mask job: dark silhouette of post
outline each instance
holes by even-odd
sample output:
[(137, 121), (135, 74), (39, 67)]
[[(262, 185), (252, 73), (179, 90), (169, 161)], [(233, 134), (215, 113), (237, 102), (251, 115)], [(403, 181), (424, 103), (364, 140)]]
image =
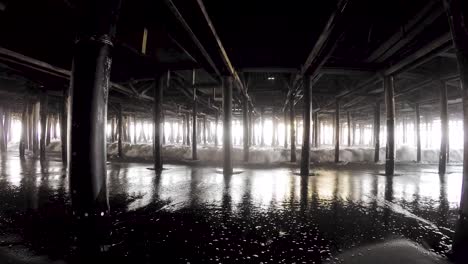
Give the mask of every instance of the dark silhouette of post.
[(207, 125), (206, 127), (207, 120), (206, 115), (203, 115), (202, 122), (203, 120), (203, 142), (206, 147), (207, 144)]
[(416, 143), (417, 151), (416, 149), (417, 162), (420, 163), (421, 161), (421, 144), (420, 119), (420, 108), (418, 102), (415, 106), (415, 125), (416, 139)]
[(340, 113), (339, 100), (337, 99), (335, 103), (335, 163), (338, 163), (339, 161), (340, 142)]
[(219, 116), (219, 112), (216, 112), (215, 115), (215, 126), (214, 141), (215, 147), (218, 147), (219, 144), (218, 139), (218, 130)]
[(190, 114), (188, 113), (186, 113), (185, 118), (186, 128), (185, 126), (186, 130), (186, 138), (185, 143), (186, 141), (187, 146), (190, 146), (191, 142), (190, 141)]
[(153, 118), (154, 127), (153, 134), (154, 168), (156, 171), (160, 171), (163, 169), (162, 148), (162, 140), (163, 134), (162, 132), (163, 128), (162, 119), (163, 109), (162, 105), (163, 97), (163, 93), (165, 81), (162, 76), (158, 76), (155, 81), (154, 92)]
[(193, 161), (198, 159), (197, 150), (197, 138), (198, 140), (197, 133), (198, 133), (197, 128), (197, 110), (198, 112), (197, 105), (197, 90), (195, 86), (196, 80), (196, 73), (195, 69), (193, 70), (192, 71), (192, 78), (193, 98), (192, 121), (192, 157)]
[(393, 176), (395, 168), (395, 111), (394, 88), (394, 81), (393, 76), (384, 76), (384, 86), (385, 98), (386, 112), (387, 122), (386, 120), (387, 128), (387, 136), (386, 155), (385, 174), (388, 176)]
[(223, 173), (226, 175), (232, 174), (233, 170), (231, 153), (232, 155), (232, 85), (233, 85), (232, 81), (232, 77), (225, 77), (223, 81), (223, 151), (224, 155), (223, 168)]
[(244, 95), (242, 104), (243, 118), (243, 158), (244, 162), (248, 162), (249, 160), (249, 115), (248, 110), (249, 106), (248, 105), (248, 101), (246, 95), (245, 97)]
[(288, 134), (287, 131), (288, 133), (287, 124), (287, 113), (288, 115), (286, 108), (284, 110), (284, 148), (287, 149), (288, 147), (288, 137), (287, 139)]
[(39, 143), (38, 132), (39, 128), (38, 128), (40, 107), (40, 103), (36, 101), (34, 104), (33, 108), (32, 125), (32, 138), (33, 150), (33, 154), (36, 158), (39, 150)]
[(137, 144), (137, 137), (136, 126), (137, 122), (136, 115), (133, 115), (133, 140), (134, 144)]
[(10, 141), (11, 125), (11, 118), (10, 109), (8, 108), (6, 108), (4, 114), (4, 134), (5, 148), (8, 149), (8, 144)]
[(60, 110), (60, 104), (57, 103), (56, 106), (58, 110), (59, 111), (55, 114), (54, 118), (53, 129), (53, 139), (58, 139), (58, 134), (57, 132), (60, 112), (59, 108)]
[(251, 125), (252, 129), (251, 142), (252, 145), (256, 145), (258, 144), (257, 135), (258, 131), (256, 132), (255, 128), (256, 120), (254, 116), (252, 118)]
[(320, 122), (318, 116), (318, 112), (315, 112), (313, 116), (314, 118), (314, 129), (315, 133), (314, 134), (314, 147), (318, 148), (319, 146), (320, 127)]
[(122, 123), (123, 121), (122, 126), (123, 126), (122, 133), (122, 142), (126, 142), (128, 141), (127, 130), (127, 120), (126, 116), (123, 116), (122, 119)]
[(356, 145), (356, 122), (353, 122), (352, 125), (352, 145)]
[(294, 96), (292, 95), (291, 94), (291, 99), (289, 103), (289, 108), (290, 118), (289, 117), (290, 124), (290, 146), (291, 144), (290, 160), (292, 162), (296, 162), (296, 137), (295, 122), (295, 118), (294, 99), (293, 101)]
[(301, 169), (300, 174), (304, 176), (309, 175), (310, 167), (310, 136), (312, 105), (312, 89), (311, 76), (306, 76), (304, 81), (303, 92), (303, 118), (304, 116), (303, 125), (303, 139), (301, 157)]
[[(31, 98), (28, 102), (28, 133), (28, 150), (33, 150), (33, 121), (34, 109), (35, 105), (32, 99)], [(68, 98), (68, 89), (66, 95)]]
[(182, 115), (182, 145), (186, 145), (187, 143), (186, 144), (187, 130), (187, 125), (188, 127), (187, 122), (185, 116), (186, 115)]
[(67, 141), (68, 135), (68, 111), (69, 93), (68, 88), (64, 88), (63, 91), (63, 96), (61, 104), (60, 117), (60, 130), (62, 158), (62, 162), (64, 167), (68, 167), (68, 139)]
[(28, 98), (29, 97), (25, 96), (21, 120), (22, 129), (21, 131), (21, 135), (19, 147), (19, 155), (21, 159), (24, 159), (25, 157), (27, 142), (27, 130), (28, 124), (27, 126), (28, 116), (28, 106), (27, 101), (28, 103)]
[(451, 29), (452, 37), (456, 53), (462, 89), (463, 114), (464, 130), (464, 143), (463, 166), (463, 178), (461, 199), (460, 206), (460, 215), (456, 230), (452, 249), (454, 253), (454, 257), (457, 263), (466, 263), (468, 259), (468, 251), (465, 249), (468, 248), (468, 33), (466, 25), (468, 25), (468, 5), (466, 0), (444, 0), (445, 7), (448, 15), (449, 24)]
[(253, 107), (250, 105), (248, 105), (248, 144), (250, 148), (253, 144), (252, 139), (253, 125), (252, 127), (253, 111)]
[(403, 135), (403, 143), (406, 144), (407, 142), (407, 127), (406, 116), (403, 116), (402, 119)]
[(197, 100), (195, 99), (193, 100), (192, 119), (192, 158), (193, 160), (197, 160), (198, 159), (197, 150), (197, 126)]
[(260, 114), (261, 122), (261, 126), (260, 143), (261, 147), (263, 147), (265, 145), (264, 140), (265, 129), (264, 126), (264, 109), (262, 106)]
[(47, 126), (48, 106), (48, 97), (46, 91), (42, 91), (40, 97), (40, 123), (41, 127), (40, 128), (41, 132), (40, 139), (40, 159), (45, 161), (46, 157), (46, 140)]
[(276, 124), (277, 124), (275, 115), (275, 111), (276, 110), (272, 109), (272, 133), (271, 146), (274, 147), (276, 146), (276, 140), (277, 134), (276, 136), (277, 131), (277, 127)]
[(447, 93), (447, 89), (446, 84), (442, 81), (438, 81), (440, 92), (440, 108), (441, 130), (441, 135), (439, 161), (439, 174), (446, 174), (447, 154), (448, 131), (448, 110)]
[(109, 206), (107, 193), (106, 152), (106, 138), (105, 129), (107, 122), (107, 105), (111, 67), (113, 42), (115, 36), (117, 20), (121, 2), (120, 0), (95, 1), (89, 0), (84, 0), (77, 3), (78, 30), (77, 41), (75, 41), (69, 93), (70, 103), (68, 137), (70, 144), (68, 149), (70, 190), (74, 219), (80, 228), (78, 235), (78, 248), (83, 258), (79, 263), (91, 263), (100, 254), (106, 240), (110, 234), (108, 218), (109, 214)]
[(119, 103), (117, 106), (117, 121), (118, 139), (118, 157), (122, 158), (123, 156), (123, 152), (122, 145), (124, 129), (123, 128), (122, 106)]
[[(374, 142), (375, 146), (374, 155), (374, 162), (379, 162), (380, 158), (380, 101), (376, 101), (374, 117)], [(350, 137), (348, 140), (350, 141)]]
[(0, 151), (3, 155), (4, 152), (5, 154), (7, 150), (6, 145), (6, 141), (4, 135), (4, 125), (3, 121), (4, 109), (1, 105), (0, 108)]
[(162, 133), (161, 135), (162, 141), (162, 145), (166, 145), (166, 141), (165, 128), (166, 123), (165, 120), (165, 115), (163, 110), (162, 112), (161, 123), (162, 128), (161, 133)]
[(52, 115), (48, 115), (47, 117), (47, 121), (46, 136), (45, 145), (48, 146), (50, 144), (52, 131), (52, 121), (53, 117)]
[(115, 119), (113, 116), (111, 119), (111, 128), (110, 139), (111, 143), (115, 142)]
[(347, 111), (347, 125), (348, 129), (347, 138), (347, 143), (348, 147), (351, 146), (351, 115), (349, 111)]

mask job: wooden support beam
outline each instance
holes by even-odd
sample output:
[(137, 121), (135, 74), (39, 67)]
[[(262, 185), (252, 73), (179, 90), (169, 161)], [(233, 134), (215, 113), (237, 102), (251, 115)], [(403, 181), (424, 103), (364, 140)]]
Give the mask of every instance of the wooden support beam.
[(0, 106), (0, 152), (3, 154), (5, 154), (7, 150), (7, 146), (6, 148), (7, 143), (5, 139), (4, 132), (5, 129), (3, 121), (4, 113), (4, 107), (2, 106)]
[(5, 108), (4, 113), (4, 136), (6, 149), (8, 149), (8, 143), (10, 142), (11, 126), (11, 113), (9, 108)]
[(211, 122), (209, 119), (207, 122), (207, 128), (206, 130), (208, 143), (211, 142), (212, 142), (212, 137)]
[(41, 92), (40, 101), (40, 128), (41, 132), (40, 139), (40, 158), (43, 162), (46, 158), (46, 140), (47, 126), (48, 106), (48, 100), (47, 93), (44, 91)]
[(118, 156), (119, 158), (123, 158), (123, 151), (122, 146), (124, 129), (123, 126), (122, 106), (121, 104), (118, 104), (117, 109), (117, 121), (118, 139)]
[(347, 124), (348, 128), (347, 139), (347, 144), (349, 148), (351, 145), (351, 115), (349, 111), (347, 111)]
[(192, 102), (192, 159), (194, 160), (198, 160), (197, 146), (198, 140), (198, 133), (197, 128), (198, 130), (197, 123), (197, 115), (198, 109), (197, 102), (198, 101), (194, 100)]
[(45, 145), (48, 146), (50, 144), (52, 135), (53, 118), (52, 114), (47, 116), (47, 121), (46, 136), (46, 140)]
[(344, 13), (349, 9), (349, 5), (348, 0), (341, 0), (337, 2), (336, 8), (330, 16), (327, 22), (313, 48), (309, 54), (305, 62), (302, 66), (300, 72), (299, 77), (305, 77), (306, 73), (309, 77), (310, 76), (314, 77), (326, 61), (334, 49), (338, 40), (342, 33), (342, 29), (344, 25), (343, 21)]
[(232, 156), (232, 99), (233, 81), (232, 77), (225, 77), (223, 81), (223, 133), (223, 151), (224, 155), (223, 166), (223, 175), (229, 175), (233, 173)]
[(441, 143), (439, 155), (439, 174), (443, 176), (446, 172), (447, 156), (448, 130), (448, 112), (447, 93), (447, 89), (446, 84), (442, 81), (439, 82), (440, 98), (440, 109), (441, 131), (441, 139), (440, 143)]
[(109, 227), (109, 218), (110, 210), (108, 201), (106, 163), (106, 137), (105, 133), (107, 118), (107, 103), (110, 86), (109, 82), (111, 69), (113, 43), (115, 35), (118, 16), (122, 0), (110, 0), (103, 3), (90, 0), (83, 0), (77, 4), (77, 25), (79, 26), (77, 40), (74, 45), (73, 63), (69, 91), (70, 101), (68, 141), (71, 143), (68, 149), (70, 190), (73, 213), (73, 222), (78, 224), (78, 247), (83, 259), (78, 258), (77, 262), (90, 263), (100, 258), (104, 246), (110, 234)]
[(206, 123), (207, 125), (207, 119), (205, 114), (202, 118), (203, 124), (202, 123), (203, 127), (203, 143), (206, 147), (207, 143), (207, 128)]
[(113, 117), (111, 117), (111, 126), (110, 139), (111, 143), (115, 142), (115, 126), (116, 126), (115, 122), (115, 118)]
[(346, 12), (348, 12), (350, 5), (348, 0), (339, 0), (334, 11), (333, 11), (314, 46), (308, 56), (305, 62), (293, 80), (287, 95), (283, 109), (284, 110), (289, 102), (289, 101), (294, 102), (295, 95), (297, 95), (296, 90), (300, 87), (299, 82), (307, 75), (312, 77), (311, 85), (323, 75), (319, 72), (321, 68), (327, 60), (335, 48), (338, 41), (342, 34), (345, 20), (344, 17)]
[(353, 122), (352, 127), (352, 145), (356, 145), (356, 122)]
[[(197, 115), (197, 142), (201, 144), (202, 142), (202, 134), (201, 136), (202, 132), (201, 134), (202, 130), (202, 126), (200, 121), (199, 123), (199, 118)], [(197, 107), (198, 109), (198, 106)]]
[(428, 3), (414, 16), (404, 25), (400, 28), (387, 40), (373, 52), (371, 54), (366, 60), (366, 62), (377, 62), (381, 63), (393, 55), (403, 47), (411, 41), (429, 25), (434, 22), (437, 18), (443, 14), (443, 9), (439, 8), (436, 1), (428, 1)]
[(339, 161), (340, 142), (340, 108), (339, 101), (337, 98), (336, 102), (335, 119), (335, 128), (334, 126), (335, 132), (335, 163), (338, 163)]
[(386, 155), (385, 174), (388, 176), (393, 176), (395, 169), (395, 111), (394, 88), (394, 80), (393, 76), (385, 76), (384, 79), (385, 101), (387, 120), (386, 122), (387, 126), (387, 136)]
[(318, 116), (318, 112), (315, 112), (313, 115), (314, 121), (313, 119), (314, 125), (314, 132), (315, 130), (314, 137), (314, 147), (317, 148), (319, 147), (319, 143), (320, 127), (320, 122)]
[(19, 156), (22, 160), (23, 159), (25, 158), (27, 142), (27, 124), (28, 116), (27, 118), (28, 112), (28, 103), (27, 105), (28, 100), (28, 96), (26, 95), (24, 99), (23, 109), (22, 113), (21, 122), (21, 135), (19, 147)]
[(248, 143), (249, 141), (249, 146), (253, 146), (254, 145), (253, 130), (254, 132), (253, 121), (253, 107), (251, 106), (249, 106), (249, 132), (248, 136), (249, 138)]
[(194, 160), (198, 160), (197, 146), (198, 140), (198, 135), (199, 131), (197, 131), (198, 129), (197, 117), (198, 111), (197, 99), (198, 95), (197, 92), (197, 88), (195, 87), (196, 81), (196, 72), (194, 68), (192, 71), (191, 85), (193, 93), (192, 108), (192, 159)]
[(61, 154), (63, 167), (67, 168), (68, 166), (68, 132), (68, 116), (69, 96), (69, 92), (68, 88), (64, 88), (62, 92), (63, 94), (62, 100), (60, 106), (61, 104), (60, 115), (60, 129), (61, 145), (61, 149), (62, 153)]
[(452, 39), (450, 33), (444, 33), (444, 34), (435, 39), (419, 49), (419, 50), (410, 54), (406, 57), (397, 63), (384, 70), (383, 73), (385, 76), (390, 75), (396, 75), (403, 72), (408, 71), (432, 59), (440, 54), (449, 50), (453, 47)]
[(136, 115), (133, 115), (133, 143), (136, 144), (137, 144), (137, 135), (136, 128), (137, 120)]
[[(209, 27), (215, 41), (215, 45), (218, 49), (218, 54), (221, 58), (224, 63), (224, 67), (227, 69), (227, 73), (232, 77), (234, 82), (235, 82), (236, 86), (241, 94), (246, 97), (252, 107), (253, 105), (251, 100), (248, 94), (248, 92), (240, 78), (236, 70), (233, 66), (229, 58), (219, 37), (207, 11), (202, 0), (197, 0), (198, 5), (208, 26)], [(171, 0), (166, 0), (169, 1)]]
[(285, 111), (287, 110), (283, 111), (283, 116), (284, 132), (284, 149), (287, 149), (288, 147), (288, 136), (287, 138), (288, 133), (286, 132), (288, 132), (287, 125), (287, 111)]
[(291, 144), (290, 151), (290, 162), (296, 162), (296, 133), (295, 122), (296, 124), (295, 115), (295, 111), (293, 101), (292, 99), (289, 104), (289, 113), (290, 115), (289, 119), (290, 125), (290, 146)]
[(39, 129), (38, 125), (39, 125), (40, 104), (37, 100), (34, 104), (33, 108), (32, 127), (32, 133), (33, 141), (32, 139), (33, 149), (33, 153), (35, 157), (38, 155), (39, 149), (39, 132), (38, 134)]
[(191, 143), (190, 138), (190, 113), (187, 112), (185, 115), (186, 133), (186, 138), (185, 143), (186, 141), (187, 146), (190, 146)]
[(415, 106), (415, 125), (416, 141), (416, 145), (417, 149), (416, 150), (416, 154), (417, 158), (416, 159), (419, 164), (421, 161), (421, 141), (420, 122), (420, 107), (418, 102)]
[(265, 112), (264, 108), (262, 107), (260, 111), (261, 125), (260, 143), (260, 146), (263, 147), (265, 146), (264, 136), (265, 132), (264, 124), (265, 122), (264, 112)]
[(154, 155), (153, 153), (154, 163), (154, 171), (160, 171), (163, 169), (162, 146), (163, 128), (164, 130), (163, 121), (163, 110), (162, 106), (163, 100), (163, 93), (165, 82), (164, 78), (161, 74), (157, 79), (156, 83), (154, 87), (154, 92), (153, 97), (154, 95), (153, 118), (153, 147)]
[(219, 117), (219, 113), (217, 110), (215, 113), (215, 126), (214, 143), (215, 147), (218, 147), (219, 144), (218, 139), (218, 131)]
[(246, 97), (243, 97), (242, 112), (243, 110), (243, 156), (244, 162), (248, 162), (249, 160), (249, 119), (248, 106), (249, 108), (248, 102)]
[(188, 126), (187, 121), (185, 117), (185, 115), (182, 116), (183, 121), (182, 128), (182, 144), (185, 145), (187, 144), (186, 138), (188, 133), (187, 132), (187, 128)]
[(253, 117), (252, 120), (252, 145), (258, 145), (257, 135), (258, 131), (257, 133), (255, 129), (256, 125), (256, 122), (257, 124), (255, 117)]
[(187, 33), (199, 50), (210, 67), (212, 69), (209, 71), (214, 73), (214, 77), (219, 79), (219, 78), (221, 74), (207, 51), (198, 38), (195, 34), (190, 26), (184, 18), (172, 0), (165, 0), (165, 3)]
[[(4, 48), (0, 47), (0, 61), (10, 64), (16, 65), (28, 68), (36, 71), (41, 72), (64, 79), (69, 79), (71, 75), (70, 71), (52, 65), (47, 63), (15, 52)], [(111, 83), (110, 88), (113, 90), (123, 94), (132, 96), (133, 92), (132, 90), (116, 83)]]
[(374, 162), (379, 162), (380, 158), (380, 101), (376, 101), (374, 116), (374, 142), (375, 146), (374, 155)]
[(33, 111), (33, 106), (32, 99), (29, 99), (27, 103), (28, 110), (27, 131), (27, 135), (28, 139), (27, 142), (27, 146), (26, 146), (28, 150), (32, 150), (33, 149), (32, 144), (32, 124), (33, 117), (32, 119)]
[(161, 121), (162, 130), (161, 132), (162, 144), (163, 146), (166, 145), (166, 141), (165, 128), (166, 124), (165, 119), (165, 114), (163, 108), (161, 107), (162, 111), (161, 109), (161, 116), (162, 114)]
[(55, 113), (53, 121), (52, 134), (52, 138), (54, 139), (58, 139), (58, 128), (59, 120), (60, 104), (57, 103), (55, 108), (59, 110)]
[(308, 176), (310, 172), (310, 134), (312, 106), (312, 86), (311, 84), (312, 80), (312, 76), (307, 76), (304, 81), (303, 94), (303, 118), (304, 116), (303, 125), (303, 139), (301, 155), (301, 169), (300, 174), (303, 176)]
[(271, 146), (274, 147), (276, 146), (276, 135), (277, 137), (276, 133), (277, 131), (276, 128), (276, 122), (275, 111), (276, 110), (272, 109), (272, 131)]

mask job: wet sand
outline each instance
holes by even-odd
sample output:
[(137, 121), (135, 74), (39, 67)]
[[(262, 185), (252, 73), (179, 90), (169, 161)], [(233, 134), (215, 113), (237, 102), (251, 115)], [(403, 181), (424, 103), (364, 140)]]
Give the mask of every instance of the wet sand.
[[(160, 175), (149, 169), (151, 164), (110, 161), (108, 167), (108, 187), (111, 210), (111, 232), (106, 259), (115, 263), (313, 263), (329, 262), (345, 263), (346, 253), (358, 248), (371, 249), (376, 245), (402, 239), (427, 250), (431, 259), (444, 258), (450, 249), (456, 222), (461, 190), (462, 166), (449, 166), (447, 175), (439, 176), (435, 165), (397, 164), (398, 176), (390, 177), (381, 176), (382, 165), (354, 164), (324, 164), (313, 166), (316, 176), (306, 178), (295, 175), (296, 170), (289, 165), (267, 168), (257, 167), (239, 168), (243, 173), (227, 176), (217, 173), (214, 167), (168, 164)], [(2, 202), (0, 209), (0, 221), (1, 227), (0, 250), (20, 263), (34, 263), (30, 260), (23, 262), (18, 258), (27, 254), (50, 260), (73, 262), (76, 252), (75, 236), (71, 214), (71, 205), (68, 190), (68, 181), (58, 157), (51, 156), (44, 164), (32, 159), (21, 161), (15, 152), (1, 158), (0, 194)], [(361, 250), (361, 254), (366, 255), (368, 250)]]

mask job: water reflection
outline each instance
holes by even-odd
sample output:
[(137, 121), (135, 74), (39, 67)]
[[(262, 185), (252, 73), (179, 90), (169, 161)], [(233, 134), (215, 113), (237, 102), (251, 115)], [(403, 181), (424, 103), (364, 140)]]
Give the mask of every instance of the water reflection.
[[(213, 168), (170, 165), (161, 174), (147, 169), (148, 165), (142, 164), (111, 163), (108, 167), (108, 185), (111, 209), (115, 218), (115, 233), (119, 238), (118, 245), (130, 237), (136, 241), (160, 241), (149, 243), (148, 251), (168, 251), (165, 247), (179, 247), (179, 242), (185, 245), (188, 252), (193, 249), (187, 248), (190, 243), (178, 239), (199, 239), (197, 249), (209, 255), (219, 250), (241, 247), (235, 252), (244, 254), (237, 259), (242, 262), (247, 259), (245, 253), (250, 251), (251, 257), (267, 250), (263, 247), (276, 245), (276, 252), (270, 247), (269, 255), (276, 254), (292, 261), (309, 254), (313, 259), (327, 257), (333, 252), (360, 244), (379, 241), (388, 237), (399, 236), (430, 245), (436, 252), (443, 253), (448, 249), (455, 225), (460, 194), (461, 176), (460, 170), (442, 177), (413, 164), (402, 177), (384, 177), (363, 169), (318, 169), (316, 177), (299, 177), (286, 168), (264, 169), (245, 169), (243, 173), (227, 176), (215, 173)], [(38, 244), (45, 243), (37, 237), (48, 237), (52, 240), (60, 241), (58, 233), (50, 230), (54, 228), (65, 234), (68, 200), (68, 180), (64, 175), (61, 164), (52, 160), (44, 163), (29, 159), (21, 160), (16, 157), (6, 156), (0, 161), (0, 196), (4, 204), (0, 208), (1, 217), (24, 224), (28, 238)], [(302, 248), (305, 253), (288, 250), (284, 247)], [(225, 244), (214, 246), (214, 239), (221, 241), (221, 235)], [(141, 233), (125, 233), (142, 227)], [(146, 230), (154, 233), (154, 237), (146, 238)], [(64, 244), (49, 242), (56, 249)], [(165, 242), (172, 241), (170, 246), (157, 239), (163, 237)], [(233, 256), (223, 252), (227, 256)]]

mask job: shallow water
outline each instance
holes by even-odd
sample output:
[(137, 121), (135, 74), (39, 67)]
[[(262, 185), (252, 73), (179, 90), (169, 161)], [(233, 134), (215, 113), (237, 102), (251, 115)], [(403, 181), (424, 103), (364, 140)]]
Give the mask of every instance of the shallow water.
[[(398, 176), (391, 178), (379, 175), (382, 166), (359, 164), (313, 166), (317, 176), (304, 178), (294, 174), (295, 170), (287, 166), (272, 168), (239, 168), (244, 172), (230, 176), (224, 176), (211, 167), (179, 165), (166, 165), (160, 176), (147, 169), (151, 164), (110, 162), (108, 166), (108, 187), (112, 218), (112, 234), (109, 239), (110, 248), (106, 256), (116, 262), (150, 263), (154, 262), (179, 263), (235, 262), (240, 263), (319, 263), (326, 260), (341, 261), (335, 258), (344, 250), (398, 238), (406, 238), (442, 256), (450, 249), (457, 216), (461, 187), (461, 166), (449, 166), (447, 175), (439, 177), (436, 166), (411, 164), (397, 165)], [(58, 157), (52, 157), (44, 164), (34, 160), (19, 161), (17, 154), (11, 153), (1, 159), (0, 195), (2, 202), (0, 207), (1, 245), (12, 248), (19, 246), (28, 248), (35, 254), (46, 255), (53, 259), (71, 260), (74, 250), (68, 184)]]

